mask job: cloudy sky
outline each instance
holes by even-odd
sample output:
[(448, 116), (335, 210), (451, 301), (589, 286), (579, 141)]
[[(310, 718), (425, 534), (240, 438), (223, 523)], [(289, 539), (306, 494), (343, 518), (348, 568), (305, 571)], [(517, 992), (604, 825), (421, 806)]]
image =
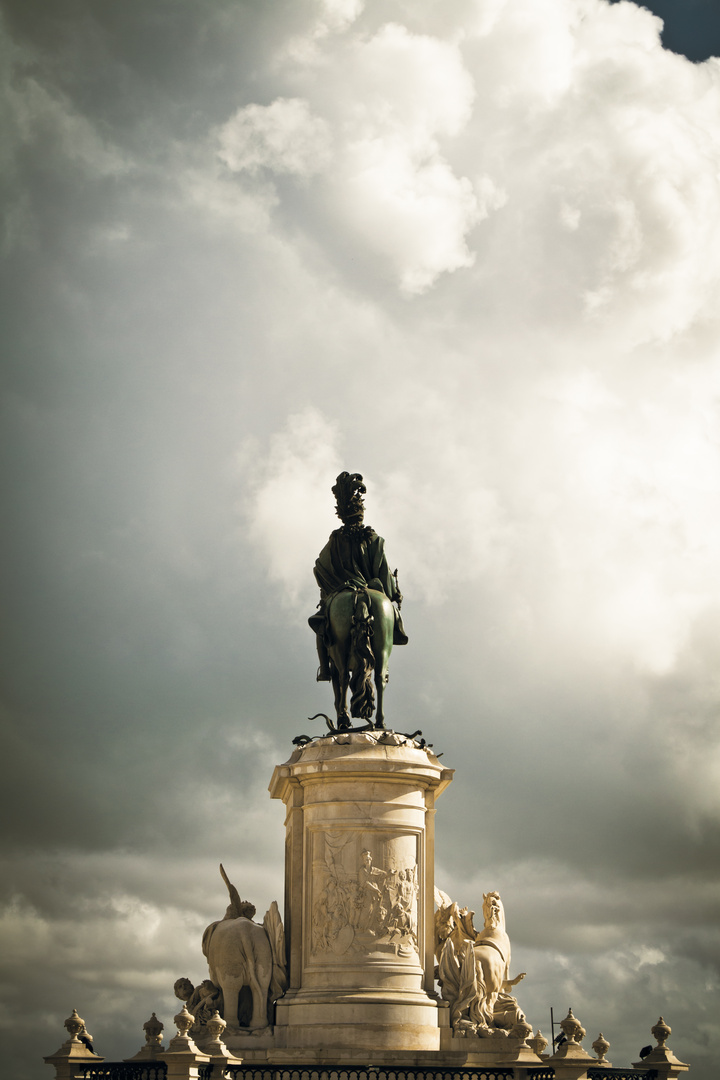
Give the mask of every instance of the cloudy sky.
[(2, 20), (2, 332), (3, 810), (0, 1031), (17, 1080), (40, 1080), (76, 1006), (107, 1059), (133, 1055), (152, 1009), (171, 1027), (174, 978), (205, 976), (199, 936), (227, 902), (218, 862), (261, 913), (283, 892), (283, 808), (265, 790), (296, 734), (321, 730), (305, 718), (331, 706), (329, 689), (315, 680), (313, 561), (335, 523), (330, 487), (341, 468), (365, 474), (368, 515), (399, 571), (409, 645), (392, 654), (387, 723), (405, 732), (420, 728), (457, 777), (439, 803), (437, 884), (473, 908), (494, 888), (505, 901), (521, 1004), (536, 1028), (571, 1006), (593, 1039), (602, 1030), (616, 1066), (633, 1061), (661, 1012), (674, 1030), (670, 1043), (696, 1080), (711, 1080), (720, 1050), (720, 509), (720, 18), (714, 0), (656, 0), (657, 15), (630, 2), (567, 0), (8, 0)]

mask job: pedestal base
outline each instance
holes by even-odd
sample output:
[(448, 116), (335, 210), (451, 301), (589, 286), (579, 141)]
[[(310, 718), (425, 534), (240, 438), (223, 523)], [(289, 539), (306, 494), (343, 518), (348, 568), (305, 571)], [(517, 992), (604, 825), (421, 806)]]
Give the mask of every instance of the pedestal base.
[(437, 1004), (422, 993), (414, 994), (404, 991), (394, 994), (364, 991), (357, 994), (326, 995), (324, 1001), (316, 994), (305, 996), (301, 992), (286, 1003), (278, 1003), (276, 1017), (276, 1032), (285, 1047), (303, 1051), (320, 1047), (329, 1052), (361, 1050), (367, 1059), (368, 1052), (401, 1051), (438, 1051), (440, 1046), (439, 1012)]
[[(543, 1060), (517, 1038), (501, 1037), (482, 1039), (456, 1037), (449, 1028), (411, 1025), (398, 1027), (383, 1021), (381, 1012), (373, 1021), (341, 1024), (337, 1026), (317, 1024), (304, 1028), (293, 1025), (274, 1029), (268, 1047), (260, 1045), (262, 1039), (249, 1036), (231, 1036), (226, 1041), (229, 1049), (242, 1058), (245, 1065), (289, 1065), (323, 1068), (433, 1068), (446, 1070), (452, 1068), (473, 1068), (477, 1069), (508, 1068), (515, 1065), (529, 1068), (544, 1065)], [(445, 1009), (437, 1009), (435, 1019), (442, 1022), (448, 1014)], [(427, 1040), (435, 1042), (434, 1047), (422, 1046)]]

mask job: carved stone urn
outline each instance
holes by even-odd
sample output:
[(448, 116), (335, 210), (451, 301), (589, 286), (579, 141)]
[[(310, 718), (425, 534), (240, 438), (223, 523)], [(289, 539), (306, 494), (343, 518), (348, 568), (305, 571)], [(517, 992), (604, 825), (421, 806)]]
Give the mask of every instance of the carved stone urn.
[(80, 1032), (84, 1031), (85, 1027), (85, 1023), (83, 1019), (79, 1017), (76, 1009), (73, 1009), (71, 1016), (65, 1020), (64, 1025), (72, 1040), (76, 1039)]
[(592, 1043), (592, 1050), (597, 1054), (598, 1064), (604, 1065), (609, 1064), (606, 1060), (606, 1054), (610, 1047), (609, 1043), (600, 1032), (596, 1040)]
[(548, 1045), (548, 1041), (544, 1036), (539, 1028), (538, 1028), (534, 1036), (526, 1041), (538, 1056), (542, 1056)]
[(216, 1009), (211, 1018), (207, 1021), (206, 1028), (208, 1033), (213, 1041), (220, 1040), (227, 1025), (227, 1023)]
[(228, 1024), (216, 1009), (205, 1025), (205, 1032), (209, 1037), (202, 1045), (203, 1053), (207, 1054), (214, 1060), (221, 1058), (227, 1061), (238, 1062), (243, 1059), (234, 1056), (225, 1044), (222, 1037)]
[(195, 1017), (188, 1011), (186, 1003), (183, 1004), (181, 1011), (174, 1016), (173, 1020), (178, 1030), (178, 1035), (184, 1039), (188, 1037), (190, 1030), (194, 1023)]
[(566, 1018), (560, 1021), (560, 1026), (569, 1043), (580, 1044), (587, 1033), (577, 1018), (575, 1018), (570, 1007)]
[(151, 1047), (160, 1046), (162, 1038), (162, 1032), (164, 1029), (164, 1024), (159, 1020), (153, 1011), (151, 1018), (144, 1023), (143, 1028), (145, 1035), (146, 1045)]
[(656, 1024), (652, 1027), (651, 1032), (656, 1041), (659, 1048), (665, 1048), (665, 1044), (672, 1030), (664, 1021), (662, 1015)]
[(517, 1021), (510, 1032), (511, 1036), (520, 1040), (521, 1045), (528, 1045), (528, 1038), (532, 1033), (532, 1027), (524, 1018)]

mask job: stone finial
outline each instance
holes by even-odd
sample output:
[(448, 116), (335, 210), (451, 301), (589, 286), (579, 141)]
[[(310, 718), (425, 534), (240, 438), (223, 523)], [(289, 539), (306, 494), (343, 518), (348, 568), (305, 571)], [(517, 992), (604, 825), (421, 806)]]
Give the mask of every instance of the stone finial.
[(586, 1031), (578, 1020), (574, 1016), (570, 1007), (566, 1018), (561, 1021), (559, 1025), (569, 1043), (580, 1044), (586, 1035)]
[(227, 1023), (216, 1009), (212, 1016), (207, 1022), (206, 1026), (208, 1034), (210, 1035), (213, 1042), (221, 1039)]
[(188, 1011), (186, 1003), (183, 1002), (182, 1010), (173, 1018), (179, 1033), (169, 1041), (167, 1051), (159, 1055), (161, 1060), (170, 1061), (184, 1060), (197, 1062), (209, 1060), (197, 1047), (190, 1035), (190, 1031), (194, 1023), (195, 1018), (193, 1014)]
[(79, 1017), (76, 1009), (74, 1008), (71, 1016), (64, 1021), (64, 1025), (70, 1035), (71, 1039), (75, 1039), (79, 1034), (85, 1030), (85, 1023), (83, 1019)]
[(572, 1009), (569, 1009), (567, 1017), (560, 1021), (559, 1026), (565, 1038), (559, 1038), (554, 1053), (547, 1059), (554, 1067), (556, 1063), (565, 1067), (571, 1065), (575, 1067), (582, 1064), (585, 1069), (597, 1061), (585, 1049), (580, 1043), (587, 1033), (579, 1021), (573, 1014)]
[(538, 1028), (534, 1036), (527, 1040), (528, 1043), (537, 1055), (540, 1056), (544, 1053), (548, 1045), (548, 1041), (544, 1036), (539, 1028)]
[(164, 1029), (164, 1024), (159, 1020), (153, 1011), (151, 1018), (143, 1024), (143, 1029), (145, 1033), (145, 1037), (146, 1045), (151, 1046), (157, 1046), (161, 1044), (162, 1036), (162, 1032)]
[(609, 1043), (600, 1032), (597, 1038), (592, 1044), (592, 1050), (596, 1053), (599, 1064), (608, 1064), (606, 1060), (606, 1054), (610, 1047)]
[(511, 1036), (520, 1040), (521, 1045), (528, 1045), (528, 1036), (532, 1035), (532, 1027), (523, 1016), (515, 1023), (509, 1033)]
[(154, 1061), (158, 1060), (158, 1055), (166, 1049), (162, 1044), (162, 1032), (164, 1028), (163, 1022), (159, 1021), (154, 1011), (151, 1018), (143, 1024), (143, 1030), (145, 1034), (145, 1043), (134, 1057), (123, 1060), (129, 1062), (150, 1061)]
[(223, 1034), (228, 1024), (216, 1009), (205, 1025), (205, 1029), (210, 1038), (203, 1043), (203, 1053), (209, 1055), (213, 1061), (218, 1062), (218, 1058), (228, 1062), (239, 1062), (243, 1060), (232, 1054), (223, 1041)]
[(178, 1030), (179, 1037), (183, 1038), (187, 1037), (191, 1028), (194, 1023), (195, 1017), (188, 1011), (186, 1003), (184, 1001), (181, 1011), (172, 1019)]
[(664, 1021), (662, 1015), (656, 1024), (652, 1027), (651, 1032), (657, 1043), (658, 1048), (665, 1048), (665, 1044), (672, 1030)]

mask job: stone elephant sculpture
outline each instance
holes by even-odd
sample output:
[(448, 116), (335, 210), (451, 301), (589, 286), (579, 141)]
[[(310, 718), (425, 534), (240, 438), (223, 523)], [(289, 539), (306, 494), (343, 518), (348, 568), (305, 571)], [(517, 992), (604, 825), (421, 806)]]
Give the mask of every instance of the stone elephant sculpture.
[(213, 984), (222, 990), (224, 1018), (230, 1030), (237, 1033), (239, 1029), (239, 997), (244, 986), (249, 988), (252, 1001), (252, 1013), (248, 1027), (256, 1031), (266, 1028), (269, 1024), (268, 1013), (269, 1004), (281, 996), (287, 988), (287, 969), (285, 937), (277, 903), (273, 901), (261, 925), (252, 920), (257, 910), (251, 902), (242, 900), (236, 888), (229, 880), (221, 863), (220, 873), (227, 886), (230, 900), (223, 919), (210, 924), (205, 930), (202, 941), (202, 950), (208, 962), (210, 978)]
[(250, 1029), (261, 1029), (268, 1026), (268, 998), (273, 972), (273, 952), (265, 927), (245, 917), (225, 918), (207, 927), (203, 936), (202, 948), (208, 962), (210, 979), (223, 993), (223, 1013), (229, 1029), (238, 1030), (238, 1006), (240, 990), (245, 986), (249, 986), (252, 996), (252, 1015), (249, 1025)]

